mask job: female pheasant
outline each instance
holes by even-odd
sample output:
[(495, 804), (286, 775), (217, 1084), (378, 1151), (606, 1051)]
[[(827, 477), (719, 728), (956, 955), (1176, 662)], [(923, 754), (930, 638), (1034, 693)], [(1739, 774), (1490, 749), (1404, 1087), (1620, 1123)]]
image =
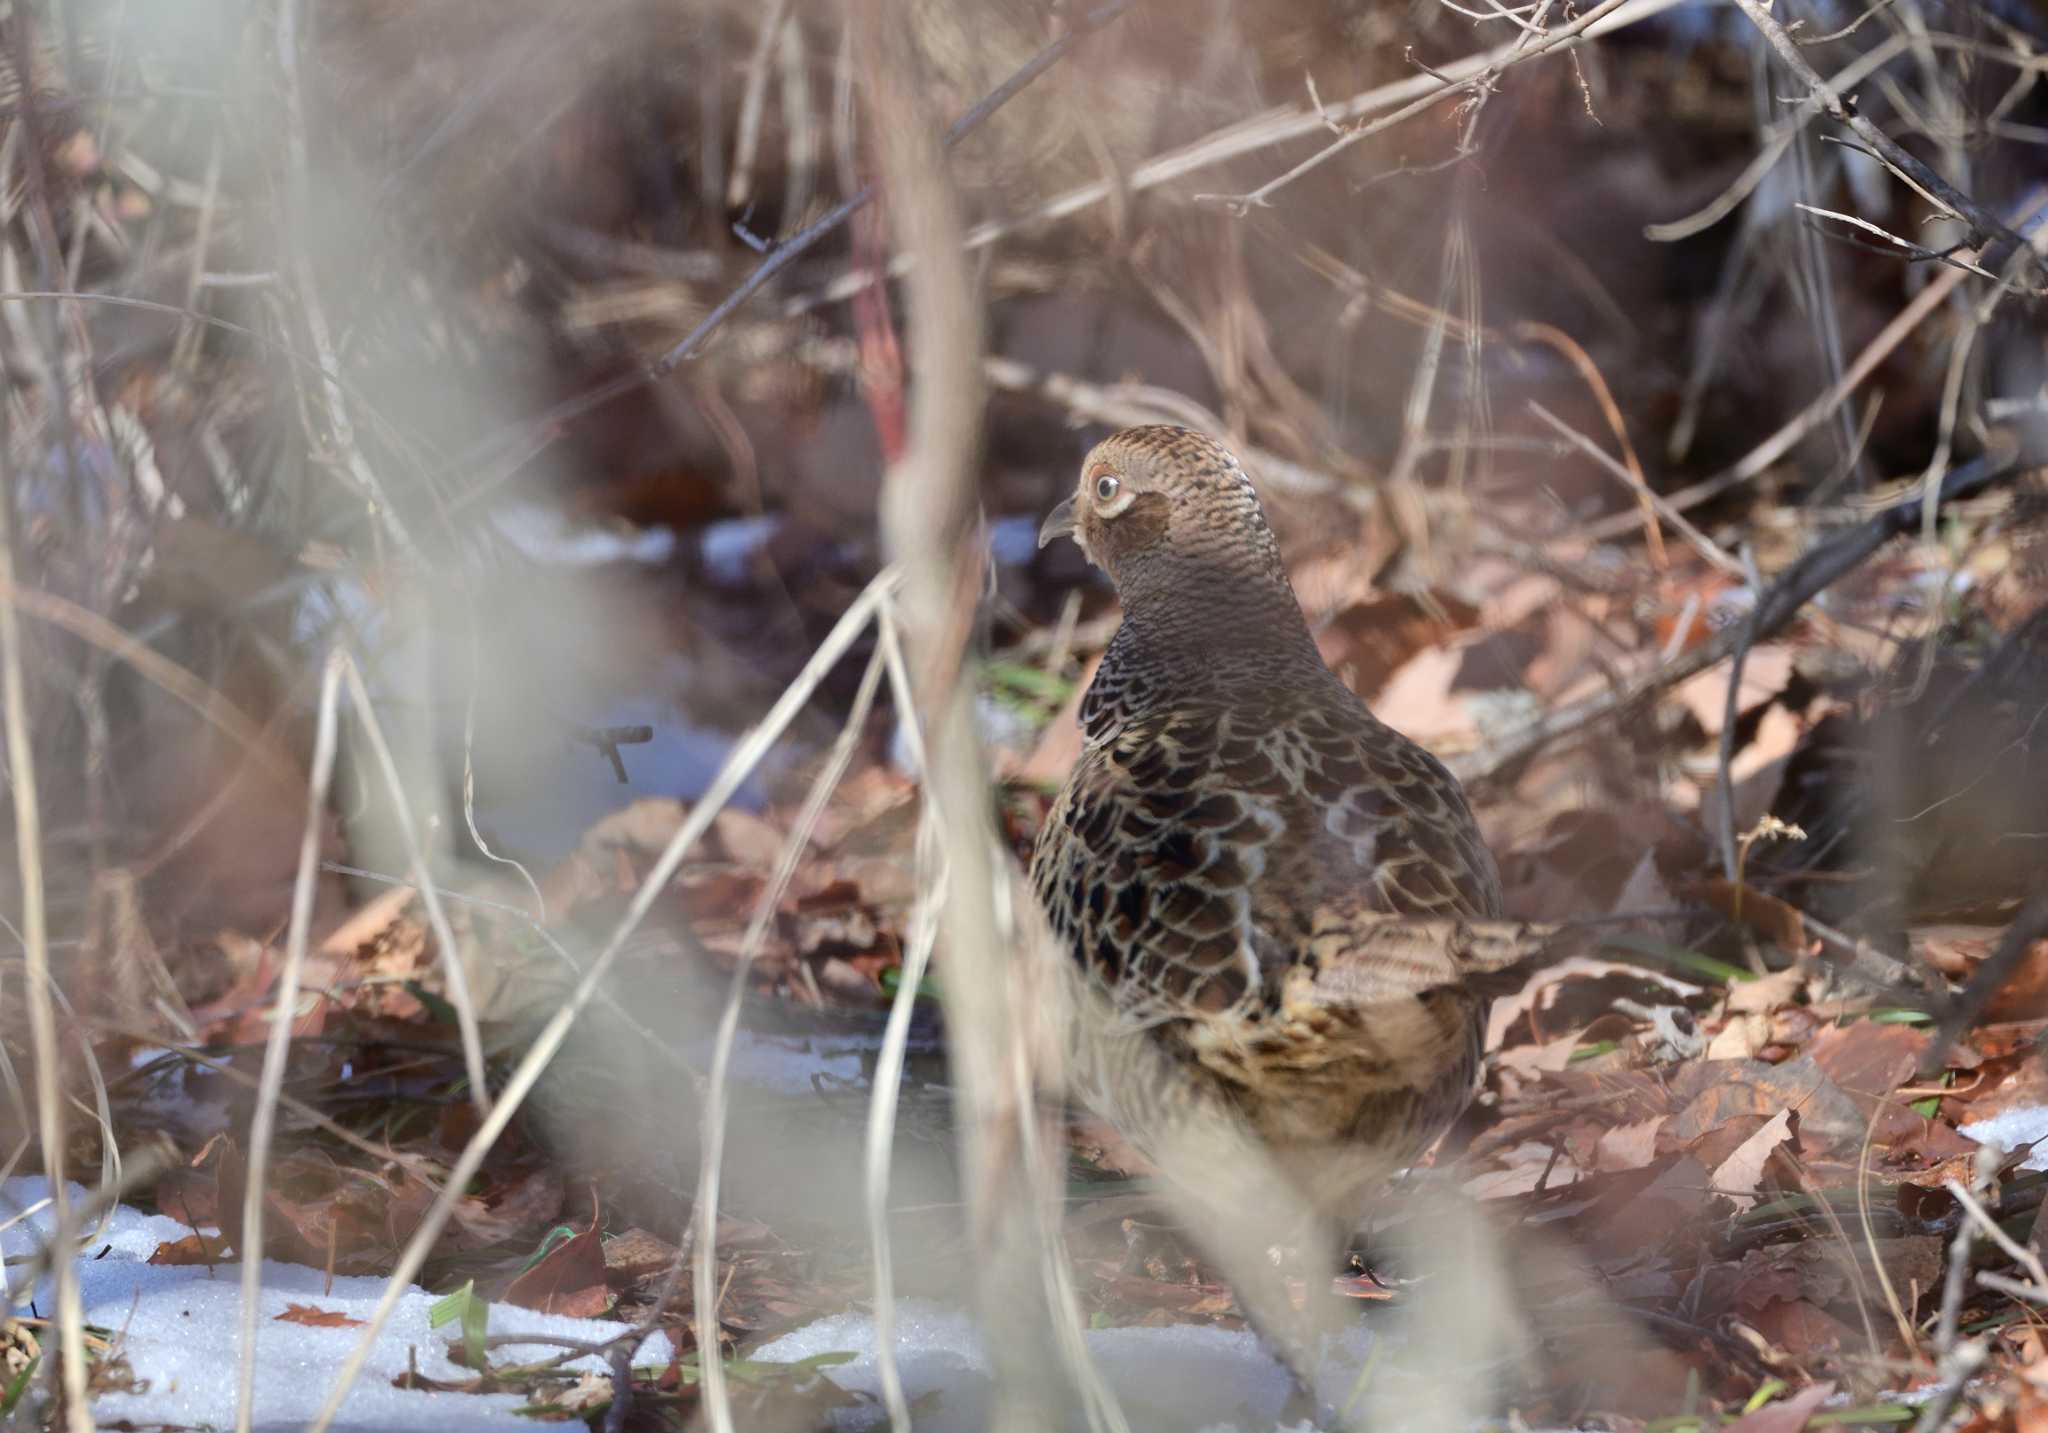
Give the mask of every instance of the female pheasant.
[(1081, 1095), (1148, 1153), (1164, 1131), (1191, 1120), (1229, 1120), (1269, 1153), (1310, 1213), (1355, 1224), (1363, 1191), (1424, 1151), (1469, 1102), (1479, 1061), (1483, 999), (1469, 979), (1526, 953), (1502, 922), (1499, 877), (1456, 779), (1431, 755), (1378, 720), (1320, 659), (1253, 485), (1229, 451), (1192, 430), (1157, 425), (1118, 432), (1087, 455), (1076, 492), (1045, 519), (1039, 545), (1069, 534), (1118, 587), (1124, 616), (1080, 709), (1085, 746), (1037, 841), (1031, 878), (1056, 934), (1081, 964), (1102, 1015), (1077, 1059)]

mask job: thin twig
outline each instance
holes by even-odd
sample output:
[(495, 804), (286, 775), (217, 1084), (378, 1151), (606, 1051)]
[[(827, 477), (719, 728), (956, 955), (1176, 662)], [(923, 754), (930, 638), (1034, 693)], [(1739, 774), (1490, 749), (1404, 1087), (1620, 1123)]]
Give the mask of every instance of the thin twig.
[[(924, 893), (914, 907), (895, 992), (875, 1064), (864, 1146), (864, 1180), (874, 1292), (873, 1312), (877, 1369), (892, 1433), (911, 1433), (912, 1426), (895, 1347), (895, 1297), (888, 1197), (898, 1098), (912, 1012), (937, 938), (945, 845), (933, 804), (923, 805), (916, 857), (920, 868), (940, 877), (922, 887)], [(886, 664), (893, 696), (915, 769), (926, 769), (917, 703), (891, 608), (884, 606), (880, 621), (881, 654)]]
[[(1348, 122), (1435, 92), (1502, 63), (1517, 52), (1519, 41), (1511, 41), (1428, 72), (1376, 87), (1321, 109), (1296, 105), (1274, 107), (1132, 167), (1125, 175), (1077, 186), (1015, 218), (984, 221), (968, 231), (963, 243), (972, 252), (1002, 239), (1071, 216), (1112, 199), (1121, 184), (1134, 196), (1254, 152), (1327, 131), (1330, 121)], [(1631, 0), (1629, 4), (1564, 42), (1575, 47), (1647, 20), (1686, 0)], [(862, 272), (847, 275), (786, 304), (785, 314), (792, 317), (827, 303), (842, 302), (877, 281), (874, 275)], [(902, 277), (914, 263), (912, 256), (899, 256), (888, 268), (886, 277)]]
[(1255, 190), (1237, 197), (1202, 195), (1196, 198), (1223, 201), (1237, 212), (1269, 205), (1274, 194), (1361, 140), (1393, 126), (1455, 94), (1475, 91), (1484, 96), (1502, 72), (1562, 48), (1570, 49), (1581, 36), (1599, 32), (1598, 27), (1630, 0), (1602, 0), (1582, 15), (1537, 40), (1525, 33), (1504, 47), (1497, 61), (1461, 76), (1450, 71), (1434, 72), (1439, 84), (1413, 102), (1375, 120), (1346, 129), (1338, 139)]
[[(1975, 1219), (1966, 1217), (1961, 1222), (1951, 1242), (1936, 1330), (1935, 1346), (1938, 1360), (1947, 1360), (1954, 1351), (1962, 1305), (1967, 1288), (1970, 1257), (1979, 1225)], [(1996, 1170), (1985, 1168), (1983, 1155), (1990, 1152), (1980, 1148), (1976, 1162), (1978, 1179)], [(1959, 1188), (1952, 1179), (1946, 1184)]]
[(718, 1344), (716, 1277), (717, 1212), (728, 1120), (728, 1085), (741, 1008), (758, 953), (829, 801), (850, 764), (865, 729), (885, 661), (879, 648), (869, 661), (839, 735), (813, 781), (802, 808), (782, 844), (774, 869), (759, 893), (735, 963), (716, 1030), (701, 1119), (702, 1145), (694, 1211), (693, 1302), (698, 1333), (702, 1404), (714, 1433), (733, 1433), (732, 1411)]
[(249, 1136), (239, 1255), (242, 1261), (236, 1433), (250, 1433), (254, 1413), (257, 1339), (268, 1168), (310, 930), (317, 883), (320, 846), (326, 823), (328, 790), (335, 764), (340, 688), (345, 657), (339, 648), (330, 653), (323, 669), (304, 828), (294, 884), (284, 963), (280, 973)]
[(1528, 405), (1532, 413), (1633, 491), (1645, 508), (1653, 511), (1676, 530), (1712, 566), (1746, 584), (1748, 575), (1740, 563), (1694, 525), (1665, 499), (1648, 486), (1639, 466), (1633, 470), (1622, 465), (1585, 435), (1572, 428), (1538, 402), (1530, 400)]
[(220, 691), (100, 615), (64, 597), (35, 588), (17, 586), (10, 575), (0, 574), (0, 602), (55, 626), (127, 663), (136, 673), (182, 703), (244, 749), (263, 774), (281, 786), (297, 791), (300, 775), (276, 753), (261, 727)]
[(2005, 1252), (2006, 1257), (2027, 1271), (2037, 1288), (2048, 1288), (2048, 1271), (2044, 1271), (2039, 1255), (2006, 1233), (1970, 1191), (1952, 1179), (1943, 1179), (1942, 1186), (1952, 1194), (1978, 1230)]
[(732, 166), (725, 197), (727, 211), (745, 209), (751, 197), (753, 173), (770, 68), (770, 53), (788, 18), (792, 0), (774, 0), (757, 33), (754, 50), (748, 62), (746, 83), (742, 93), (734, 141)]
[(87, 1401), (87, 1366), (77, 1268), (67, 1244), (75, 1230), (66, 1181), (66, 1152), (57, 1031), (55, 1023), (37, 770), (29, 717), (14, 562), (13, 499), (0, 497), (0, 705), (4, 705), (5, 742), (20, 884), (22, 936), (36, 1089), (37, 1132), (54, 1208), (53, 1235), (60, 1359), (55, 1374), (61, 1381), (65, 1426), (73, 1433), (89, 1433), (94, 1423)]
[[(1937, 311), (1965, 276), (1961, 270), (1949, 268), (1934, 277), (1859, 353), (1839, 379), (1727, 469), (1666, 496), (1676, 510), (1687, 511), (1737, 488), (1766, 472), (1831, 415), (1924, 320)], [(1625, 533), (1636, 524), (1635, 514), (1625, 513), (1604, 518), (1588, 526), (1582, 535), (1590, 541), (1606, 541)], [(2048, 189), (2035, 189), (2013, 208), (2014, 221), (2025, 227), (2048, 202)]]
[(2026, 960), (2036, 941), (2048, 938), (2048, 889), (2034, 893), (2016, 914), (1992, 954), (1979, 965), (1941, 1019), (1921, 1065), (1925, 1070), (1940, 1069), (1947, 1052), (1975, 1023), (1987, 1005)]
[(947, 962), (942, 988), (955, 1086), (955, 1117), (965, 1191), (977, 1246), (974, 1290), (994, 1373), (994, 1429), (1054, 1427), (1068, 1388), (1079, 1386), (1091, 1424), (1101, 1424), (1103, 1395), (1092, 1369), (1068, 1358), (1076, 1344), (1056, 1338), (1047, 1351), (1048, 1320), (1061, 1316), (1039, 1296), (1058, 1247), (1047, 1241), (1044, 1209), (1055, 1196), (1022, 1156), (1020, 1125), (1039, 1116), (1033, 1100), (1018, 1095), (1019, 1065), (1027, 1082), (1040, 1073), (1047, 1014), (1021, 998), (1023, 972), (1035, 957), (1011, 896), (1017, 876), (991, 827), (988, 770), (975, 722), (966, 651), (981, 574), (975, 482), (984, 403), (982, 318), (964, 244), (960, 202), (925, 116), (907, 41), (910, 7), (904, 0), (877, 0), (857, 41), (867, 47), (877, 151), (898, 250), (918, 260), (906, 293), (906, 350), (911, 370), (907, 442), (886, 473), (881, 506), (883, 539), (905, 568), (902, 631), (925, 737), (925, 797), (947, 838), (943, 870), (925, 876), (939, 887), (939, 929)]
[(449, 999), (454, 1008), (473, 1101), (480, 1116), (488, 1118), (492, 1106), (478, 1020), (462, 948), (457, 943), (436, 885), (412, 808), (412, 801), (356, 664), (344, 656), (344, 675), (358, 720), (368, 741), (391, 802), (391, 812), (402, 842), (441, 957)]
[(1996, 280), (1996, 276), (1975, 263), (1959, 258), (1947, 252), (1934, 250), (1912, 243), (1869, 221), (1856, 216), (1795, 200), (1792, 208), (1810, 215), (1843, 224), (1874, 237), (1875, 242), (1866, 246), (1882, 249), (1889, 248), (1901, 251), (1914, 261), (1940, 263), (1960, 268), (1978, 277)]
[(1980, 251), (1979, 260), (1986, 269), (2000, 270), (2025, 241), (1996, 215), (1953, 186), (1844, 101), (1839, 93), (1816, 72), (1799, 46), (1770, 13), (1766, 0), (1733, 0), (1792, 72), (1807, 87), (1812, 98), (1834, 119), (1860, 137), (1890, 170), (1971, 227), (1968, 242)]

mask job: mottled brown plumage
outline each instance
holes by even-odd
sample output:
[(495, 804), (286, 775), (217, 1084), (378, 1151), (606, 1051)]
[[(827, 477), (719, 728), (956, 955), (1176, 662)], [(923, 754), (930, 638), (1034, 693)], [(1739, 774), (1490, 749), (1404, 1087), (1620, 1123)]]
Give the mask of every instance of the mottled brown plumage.
[(1055, 930), (1105, 999), (1078, 1061), (1082, 1095), (1146, 1149), (1164, 1122), (1194, 1115), (1240, 1121), (1320, 1212), (1341, 1216), (1367, 1185), (1422, 1153), (1466, 1104), (1476, 1079), (1482, 1006), (1467, 977), (1523, 953), (1500, 917), (1499, 878), (1456, 779), (1432, 755), (1376, 719), (1321, 661), (1252, 484), (1227, 450), (1188, 429), (1145, 426), (1111, 436), (1088, 455), (1076, 494), (1047, 520), (1040, 542), (1069, 532), (1117, 584), (1125, 615), (1081, 707), (1085, 750), (1053, 806), (1034, 853), (1032, 880)]

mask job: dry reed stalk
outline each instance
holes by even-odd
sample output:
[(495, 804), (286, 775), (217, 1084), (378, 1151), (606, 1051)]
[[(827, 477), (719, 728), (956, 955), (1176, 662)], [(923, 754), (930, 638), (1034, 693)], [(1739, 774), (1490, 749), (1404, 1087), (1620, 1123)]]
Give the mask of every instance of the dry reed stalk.
[(48, 918), (34, 747), (30, 729), (19, 617), (15, 598), (13, 502), (0, 500), (0, 706), (4, 706), (5, 742), (13, 803), (22, 906), (22, 937), (26, 966), (26, 991), (33, 1046), (38, 1135), (53, 1205), (53, 1237), (61, 1383), (65, 1425), (71, 1433), (89, 1433), (92, 1421), (86, 1400), (87, 1369), (78, 1274), (64, 1242), (73, 1237), (73, 1218), (65, 1179), (65, 1128), (49, 948)]
[(284, 964), (280, 973), (249, 1137), (239, 1255), (241, 1263), (240, 1355), (238, 1363), (236, 1433), (249, 1433), (253, 1421), (258, 1317), (268, 1168), (311, 923), (319, 866), (319, 853), (337, 747), (338, 709), (345, 654), (337, 648), (324, 665), (317, 714), (317, 726), (298, 867), (295, 875)]
[(918, 260), (906, 293), (910, 393), (907, 443), (885, 478), (881, 516), (885, 543), (903, 568), (902, 631), (926, 745), (925, 794), (930, 821), (947, 834), (943, 865), (924, 874), (939, 891), (938, 934), (947, 966), (942, 988), (956, 1092), (955, 1115), (970, 1223), (977, 1245), (975, 1295), (995, 1382), (991, 1426), (1002, 1431), (1057, 1427), (1064, 1389), (1045, 1353), (1041, 1289), (1057, 1249), (1047, 1247), (1040, 1208), (1051, 1197), (1025, 1160), (1018, 1131), (1039, 1116), (1030, 1091), (1039, 1050), (1033, 1011), (1019, 1000), (1019, 970), (1027, 961), (1010, 904), (1016, 873), (1000, 852), (989, 820), (988, 769), (975, 725), (965, 652), (981, 577), (975, 484), (985, 395), (981, 314), (966, 254), (959, 203), (931, 117), (925, 113), (905, 37), (910, 16), (883, 0), (874, 0), (855, 41), (868, 55), (869, 106), (890, 220), (899, 252)]
[[(730, 1070), (743, 1000), (757, 955), (829, 801), (849, 767), (866, 724), (886, 661), (879, 648), (870, 659), (842, 728), (779, 851), (775, 868), (761, 890), (743, 939), (716, 1030), (712, 1062), (704, 1100), (702, 1148), (694, 1214), (693, 1310), (699, 1334), (698, 1360), (702, 1402), (713, 1433), (733, 1433), (734, 1423), (716, 1331), (717, 1212), (727, 1131)], [(707, 1324), (712, 1333), (708, 1349), (703, 1341)]]

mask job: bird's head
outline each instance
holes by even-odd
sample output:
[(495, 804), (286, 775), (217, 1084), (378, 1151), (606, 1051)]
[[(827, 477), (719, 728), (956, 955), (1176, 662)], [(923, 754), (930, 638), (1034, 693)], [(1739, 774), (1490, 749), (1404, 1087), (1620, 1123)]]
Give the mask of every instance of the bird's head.
[(1089, 560), (1106, 572), (1128, 599), (1133, 588), (1176, 573), (1199, 581), (1204, 576), (1287, 586), (1279, 551), (1255, 490), (1237, 459), (1220, 444), (1192, 430), (1172, 425), (1125, 429), (1099, 443), (1083, 461), (1076, 492), (1049, 513), (1038, 534), (1041, 548), (1060, 536), (1072, 536)]

